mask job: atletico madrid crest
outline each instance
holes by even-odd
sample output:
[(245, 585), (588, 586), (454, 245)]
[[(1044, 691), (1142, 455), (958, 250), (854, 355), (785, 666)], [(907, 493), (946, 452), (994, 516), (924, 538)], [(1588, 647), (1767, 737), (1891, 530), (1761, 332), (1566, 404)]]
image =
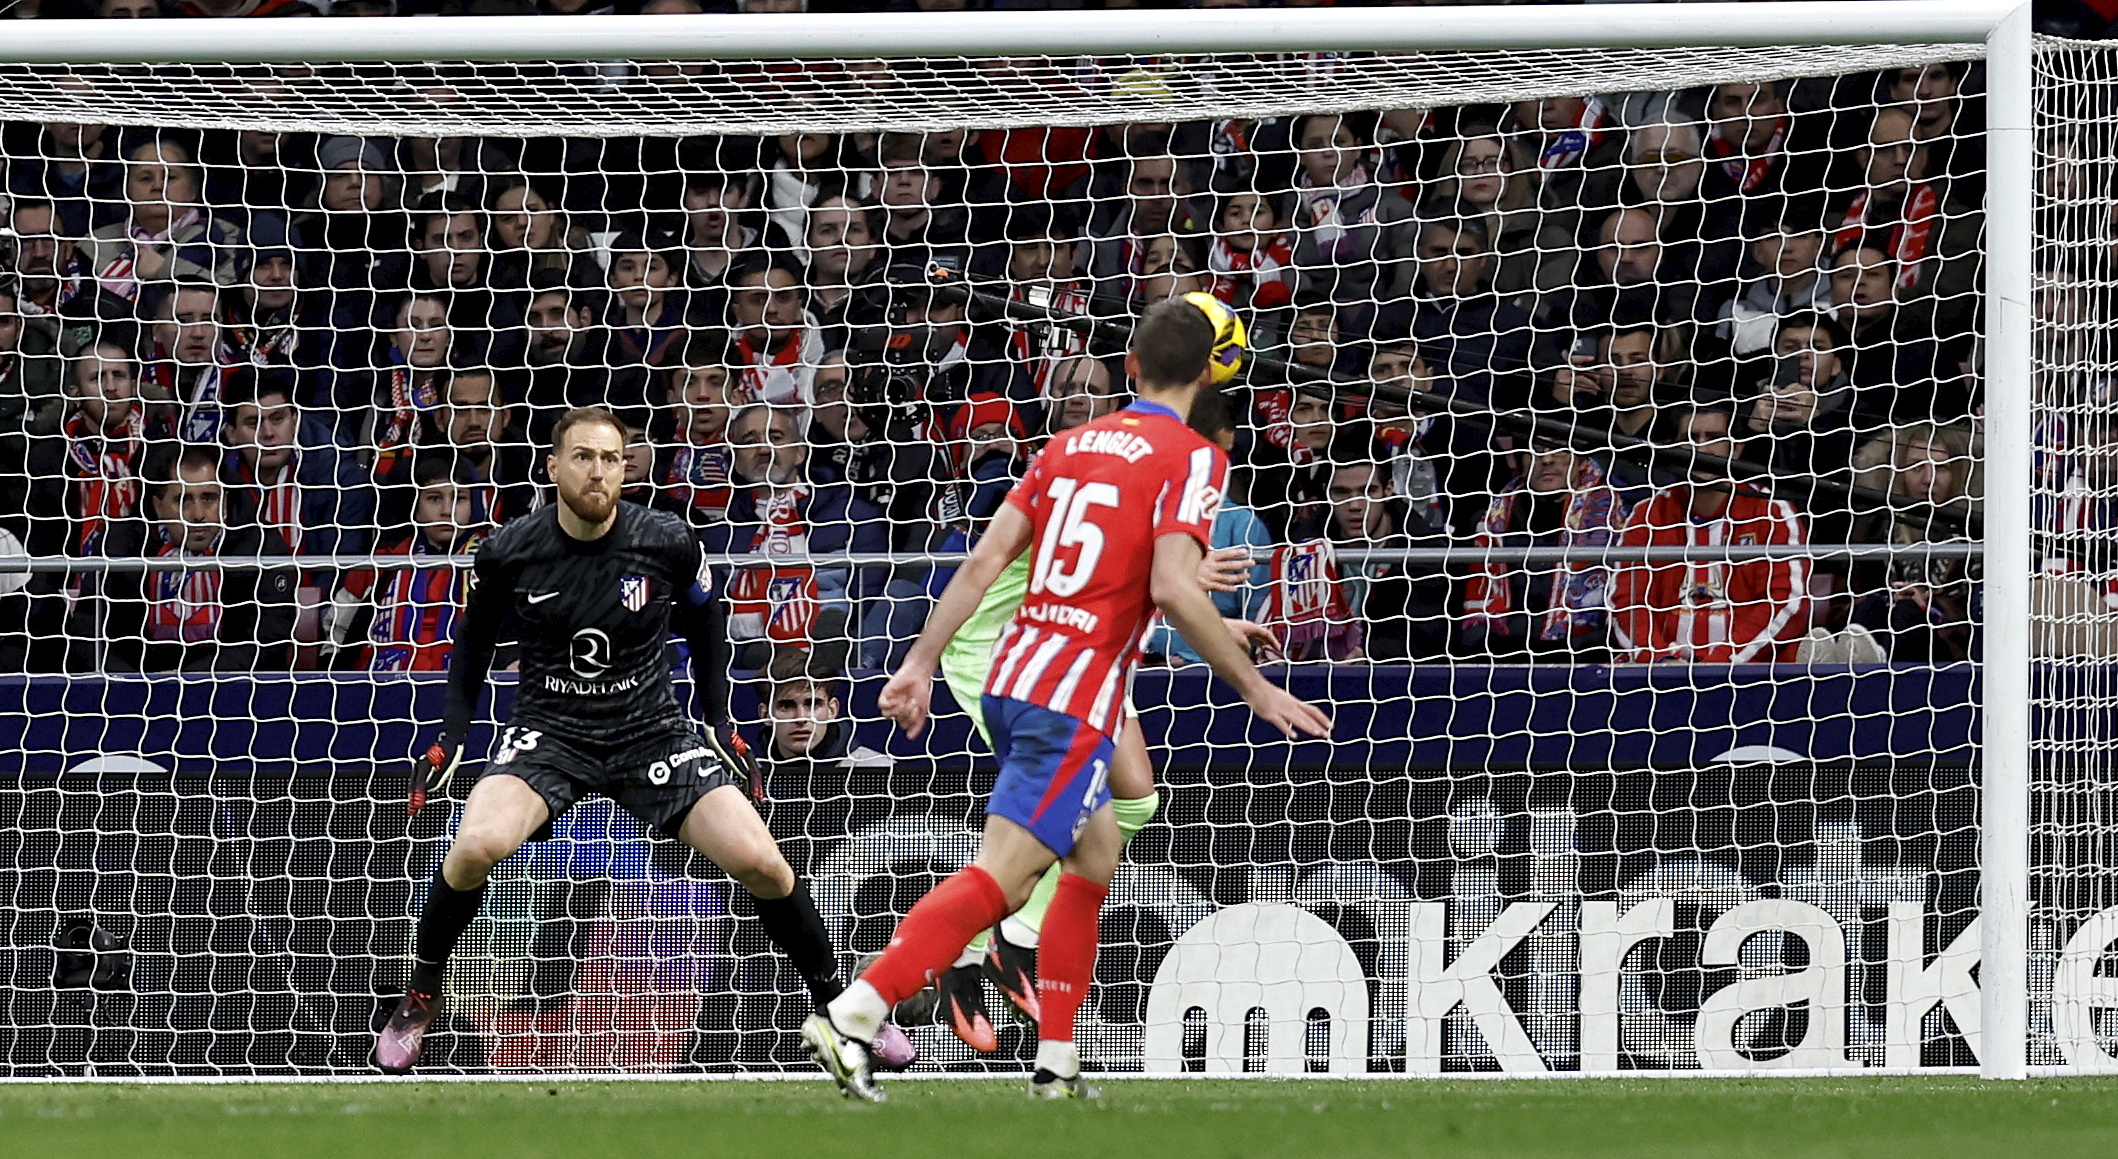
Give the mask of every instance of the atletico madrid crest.
[(628, 611), (639, 612), (646, 606), (650, 598), (649, 578), (642, 576), (627, 576), (620, 579), (620, 594), (621, 602)]

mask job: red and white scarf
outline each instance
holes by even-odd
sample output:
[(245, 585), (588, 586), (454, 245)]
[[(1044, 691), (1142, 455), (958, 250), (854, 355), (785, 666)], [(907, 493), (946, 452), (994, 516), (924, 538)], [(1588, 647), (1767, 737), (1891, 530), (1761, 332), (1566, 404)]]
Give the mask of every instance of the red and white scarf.
[(731, 386), (738, 406), (759, 402), (797, 402), (801, 393), (795, 371), (800, 363), (803, 344), (799, 332), (790, 333), (777, 351), (760, 351), (751, 341), (747, 331), (737, 334), (735, 346), (742, 361), (742, 369)]
[[(151, 640), (192, 644), (211, 640), (216, 637), (222, 613), (221, 571), (211, 568), (189, 568), (153, 573), (151, 587), (153, 595), (148, 614), (147, 635)], [(215, 555), (220, 539), (200, 553), (188, 551), (165, 534), (156, 556), (165, 558), (179, 555), (195, 558)]]
[[(1895, 284), (1900, 289), (1916, 287), (1922, 279), (1921, 263), (1928, 253), (1939, 210), (1939, 195), (1929, 182), (1912, 185), (1896, 221), (1890, 223), (1886, 247), (1898, 266)], [(1860, 243), (1869, 226), (1870, 191), (1864, 189), (1852, 200), (1834, 240), (1834, 252), (1840, 252)]]
[(1737, 145), (1723, 137), (1723, 126), (1718, 123), (1710, 130), (1706, 140), (1707, 151), (1721, 164), (1724, 174), (1744, 193), (1750, 193), (1768, 177), (1780, 158), (1787, 133), (1787, 117), (1775, 118), (1774, 132), (1764, 151), (1754, 156), (1747, 156), (1739, 152)]
[(418, 415), (438, 409), (441, 402), (431, 374), (421, 381), (415, 371), (406, 363), (400, 350), (393, 346), (390, 351), (390, 376), (388, 408), (375, 439), (377, 454), (374, 463), (374, 476), (380, 480), (388, 477), (402, 453), (416, 438)]
[[(1010, 350), (1017, 362), (1030, 367), (1034, 393), (1039, 397), (1047, 397), (1051, 374), (1060, 363), (1085, 351), (1088, 344), (1083, 333), (1069, 327), (1052, 324), (1029, 323), (1012, 326), (1009, 338)], [(1083, 315), (1090, 313), (1090, 298), (1078, 282), (1068, 281), (1051, 286), (1048, 298), (1043, 304), (1060, 313)], [(1031, 301), (1031, 287), (1019, 284), (1010, 291), (1011, 300)]]
[(229, 331), (232, 345), (252, 365), (261, 367), (286, 364), (292, 361), (294, 351), (299, 339), (298, 329), (290, 322), (281, 324), (263, 325), (254, 324), (230, 327)]
[(1145, 261), (1152, 248), (1153, 238), (1129, 232), (1121, 238), (1121, 260), (1125, 281), (1126, 299), (1127, 303), (1137, 303), (1141, 293), (1141, 284), (1145, 274)]
[(1258, 244), (1253, 250), (1236, 250), (1225, 239), (1217, 238), (1209, 250), (1208, 267), (1211, 276), (1207, 291), (1234, 308), (1246, 306), (1261, 310), (1283, 307), (1291, 302), (1293, 253), (1291, 244), (1283, 234), (1258, 237)]
[(1321, 539), (1279, 546), (1271, 556), (1269, 593), (1262, 623), (1273, 631), (1283, 657), (1294, 661), (1343, 658), (1363, 646), (1364, 633), (1343, 590), (1330, 543)]
[[(728, 583), (730, 636), (739, 640), (762, 640), (806, 649), (812, 644), (814, 625), (821, 605), (814, 567), (773, 565), (738, 569)], [(747, 550), (768, 556), (805, 554), (810, 548), (805, 512), (811, 490), (805, 485), (774, 489), (756, 500), (758, 524)]]
[(1306, 465), (1315, 459), (1314, 452), (1296, 440), (1291, 422), (1291, 408), (1294, 397), (1293, 391), (1283, 388), (1271, 388), (1256, 391), (1253, 397), (1254, 425), (1266, 442), (1285, 451), (1294, 465)]
[(132, 226), (129, 230), (128, 242), (97, 275), (97, 279), (104, 289), (129, 301), (137, 301), (140, 291), (137, 257), (138, 247), (143, 244), (162, 244), (197, 225), (201, 219), (201, 211), (194, 206), (171, 220), (161, 231), (151, 232)]
[(238, 482), (253, 489), (259, 524), (277, 531), (293, 553), (299, 553), (303, 536), (301, 513), (301, 491), (297, 479), (299, 451), (290, 450), (287, 462), (268, 480), (260, 480), (239, 453), (230, 456)]
[(1230, 118), (1213, 121), (1209, 129), (1208, 148), (1215, 172), (1232, 171), (1246, 172), (1253, 163), (1252, 138), (1257, 122), (1251, 120)]
[(74, 484), (79, 523), (72, 554), (83, 556), (102, 554), (104, 537), (112, 521), (135, 517), (142, 492), (138, 472), (145, 441), (144, 419), (137, 407), (128, 411), (122, 433), (115, 437), (89, 423), (85, 415), (76, 412), (64, 425), (69, 460), (68, 473)]
[[(1536, 639), (1546, 642), (1582, 638), (1601, 627), (1606, 613), (1610, 568), (1584, 557), (1555, 565), (1551, 596), (1531, 631)], [(1553, 541), (1559, 547), (1604, 547), (1619, 540), (1629, 513), (1621, 496), (1607, 482), (1601, 465), (1594, 460), (1586, 460), (1567, 498), (1562, 523)], [(1465, 622), (1504, 638), (1514, 635), (1515, 591), (1510, 572), (1531, 570), (1514, 564), (1487, 563), (1475, 565), (1464, 589)], [(1531, 499), (1525, 479), (1517, 476), (1490, 504), (1473, 543), (1481, 549), (1498, 548), (1522, 539), (1516, 522), (1519, 509)]]

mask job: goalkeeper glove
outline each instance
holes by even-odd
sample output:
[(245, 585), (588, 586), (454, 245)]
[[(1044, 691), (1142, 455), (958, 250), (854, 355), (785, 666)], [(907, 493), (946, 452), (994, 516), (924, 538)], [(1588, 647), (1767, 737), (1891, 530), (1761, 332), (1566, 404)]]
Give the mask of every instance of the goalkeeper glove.
[(430, 794), (443, 791), (462, 763), (464, 742), (460, 735), (445, 728), (427, 750), (413, 758), (407, 804), (407, 816), (416, 816), (424, 807)]
[(747, 741), (731, 725), (717, 725), (704, 728), (704, 734), (716, 757), (729, 772), (742, 779), (754, 801), (762, 803), (768, 798), (761, 771), (753, 756)]

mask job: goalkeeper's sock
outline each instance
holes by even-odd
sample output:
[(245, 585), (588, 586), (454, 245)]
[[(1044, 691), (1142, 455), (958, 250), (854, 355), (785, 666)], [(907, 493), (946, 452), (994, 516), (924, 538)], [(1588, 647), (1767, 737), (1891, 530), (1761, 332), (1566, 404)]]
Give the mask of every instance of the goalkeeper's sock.
[(989, 929), (1008, 912), (1006, 893), (986, 871), (973, 864), (947, 878), (916, 903), (897, 928), (887, 949), (861, 977), (892, 1007), (930, 983), (979, 932)]
[(838, 957), (825, 924), (803, 882), (798, 879), (788, 896), (776, 899), (754, 898), (758, 917), (769, 939), (791, 961), (803, 978), (817, 1004), (825, 1004), (837, 997), (846, 988), (839, 976)]
[[(1040, 943), (1040, 932), (1063, 869), (1056, 862), (1040, 880), (1025, 905), (1002, 923), (1002, 934), (1009, 942), (1027, 949), (1037, 949)], [(1159, 792), (1151, 792), (1143, 797), (1112, 800), (1112, 807), (1122, 840), (1128, 842), (1152, 820), (1159, 808)]]
[(408, 988), (430, 995), (439, 995), (442, 991), (447, 962), (462, 934), (477, 914), (487, 887), (483, 882), (470, 890), (458, 890), (448, 884), (441, 870), (437, 867), (427, 899), (418, 919), (415, 946), (415, 962)]
[[(1092, 982), (1099, 937), (1099, 913), (1108, 893), (1108, 887), (1072, 873), (1065, 873), (1054, 894), (1039, 953), (1037, 986), (1040, 1012), (1040, 1066), (1045, 1065), (1041, 1045), (1049, 1042), (1072, 1043), (1076, 1013)], [(1047, 1066), (1061, 1077), (1072, 1077), (1070, 1072)]]

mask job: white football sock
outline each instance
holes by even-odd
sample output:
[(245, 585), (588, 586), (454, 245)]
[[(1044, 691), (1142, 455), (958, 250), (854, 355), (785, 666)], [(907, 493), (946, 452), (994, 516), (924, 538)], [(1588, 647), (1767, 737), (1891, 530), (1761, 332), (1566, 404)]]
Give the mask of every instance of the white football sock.
[(1001, 935), (1010, 943), (1022, 948), (1035, 949), (1039, 946), (1039, 931), (1012, 914), (1001, 922)]
[(1081, 1068), (1077, 1045), (1071, 1041), (1041, 1040), (1038, 1046), (1035, 1063), (1037, 1069), (1049, 1071), (1061, 1079), (1068, 1079), (1078, 1076)]
[(838, 1030), (865, 1043), (872, 1043), (889, 1015), (889, 1007), (875, 987), (863, 980), (857, 980), (827, 1005), (827, 1012), (831, 1021)]

